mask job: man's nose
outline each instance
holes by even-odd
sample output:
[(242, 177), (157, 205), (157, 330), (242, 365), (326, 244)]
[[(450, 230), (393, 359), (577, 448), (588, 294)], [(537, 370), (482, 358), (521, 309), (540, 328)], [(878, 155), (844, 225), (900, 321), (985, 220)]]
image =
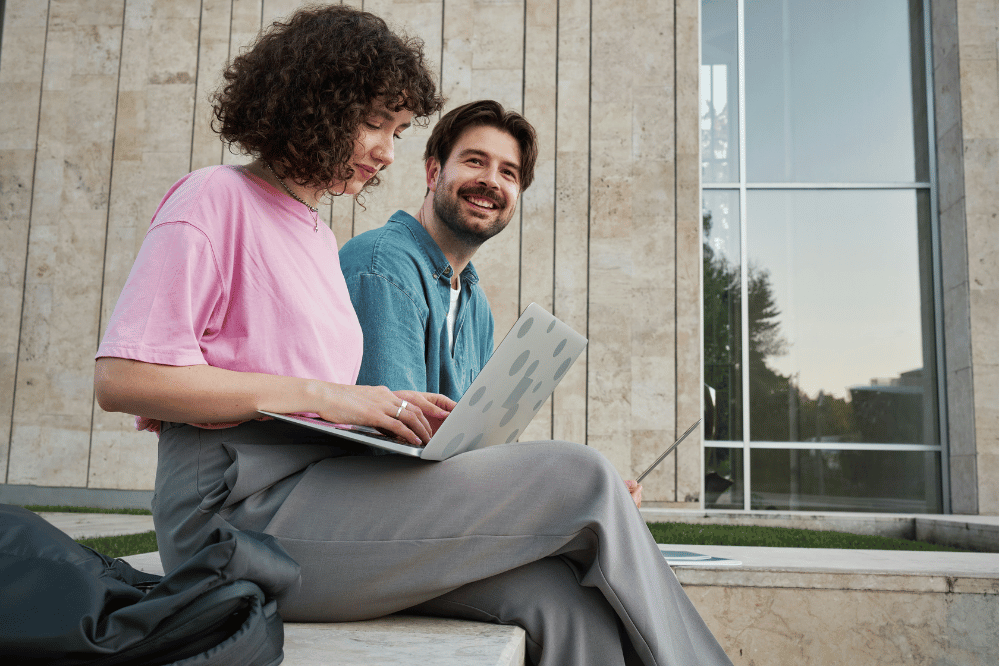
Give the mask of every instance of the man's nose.
[(498, 172), (498, 166), (488, 166), (480, 171), (478, 180), (483, 184), (493, 189), (499, 189)]

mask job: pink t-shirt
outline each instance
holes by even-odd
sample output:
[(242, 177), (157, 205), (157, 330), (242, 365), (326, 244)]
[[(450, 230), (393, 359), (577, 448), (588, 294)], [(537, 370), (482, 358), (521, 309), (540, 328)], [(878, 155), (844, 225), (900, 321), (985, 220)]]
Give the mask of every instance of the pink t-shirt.
[[(363, 347), (362, 332), (341, 272), (336, 240), (331, 230), (321, 223), (315, 232), (313, 214), (301, 204), (238, 167), (220, 166), (201, 169), (185, 176), (168, 191), (155, 214), (114, 311), (96, 357), (117, 357), (170, 366), (208, 365), (235, 371), (263, 373), (354, 384), (359, 371)], [(159, 431), (159, 421), (137, 417), (137, 428)]]

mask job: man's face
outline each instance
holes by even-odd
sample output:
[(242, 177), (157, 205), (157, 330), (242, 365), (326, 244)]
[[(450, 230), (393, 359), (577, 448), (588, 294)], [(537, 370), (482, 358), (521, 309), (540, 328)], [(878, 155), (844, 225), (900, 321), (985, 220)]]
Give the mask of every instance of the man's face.
[(433, 209), (436, 216), (457, 238), (469, 244), (478, 246), (504, 229), (512, 218), (520, 189), (520, 151), (517, 142), (510, 134), (490, 126), (477, 126), (466, 129), (456, 141), (446, 162), (442, 167), (434, 158), (427, 159), (427, 184), (433, 192)]

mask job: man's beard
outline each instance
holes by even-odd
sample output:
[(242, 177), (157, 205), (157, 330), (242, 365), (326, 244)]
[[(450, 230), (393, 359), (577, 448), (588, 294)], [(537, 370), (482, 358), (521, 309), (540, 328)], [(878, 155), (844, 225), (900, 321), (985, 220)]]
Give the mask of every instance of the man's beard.
[[(448, 195), (446, 183), (444, 187), (438, 187), (434, 194), (432, 203), (435, 215), (452, 233), (458, 240), (468, 245), (477, 247), (499, 233), (506, 227), (513, 215), (513, 207), (504, 214), (502, 208), (502, 198), (483, 188), (470, 187), (459, 190), (454, 196)], [(461, 205), (462, 197), (470, 195), (487, 198), (497, 205), (500, 212), (497, 217), (484, 228), (474, 227), (465, 222)]]

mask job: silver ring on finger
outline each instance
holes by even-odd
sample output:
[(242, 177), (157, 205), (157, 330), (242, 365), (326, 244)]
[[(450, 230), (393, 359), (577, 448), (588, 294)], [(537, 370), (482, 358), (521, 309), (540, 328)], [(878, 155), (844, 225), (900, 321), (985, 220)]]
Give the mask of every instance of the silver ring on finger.
[(396, 413), (394, 418), (398, 419), (403, 410), (407, 406), (408, 402), (405, 400), (403, 400)]

